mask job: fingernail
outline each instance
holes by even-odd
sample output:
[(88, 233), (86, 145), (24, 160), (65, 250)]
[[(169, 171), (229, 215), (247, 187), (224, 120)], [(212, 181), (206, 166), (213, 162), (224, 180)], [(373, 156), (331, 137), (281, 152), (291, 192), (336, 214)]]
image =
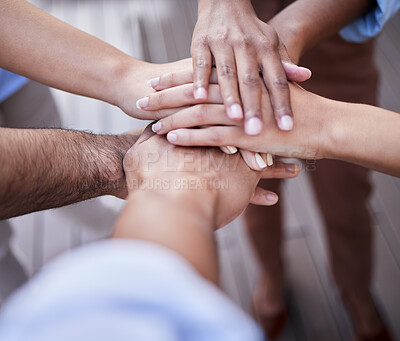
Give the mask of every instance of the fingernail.
[(266, 196), (268, 201), (276, 203), (279, 199), (277, 195), (277, 194), (270, 192), (272, 193), (268, 193)]
[(207, 93), (205, 88), (204, 87), (200, 87), (196, 89), (195, 88), (194, 94), (194, 98), (198, 100), (203, 99), (207, 99)]
[(176, 143), (178, 138), (177, 134), (172, 132), (171, 132), (169, 133), (168, 133), (167, 137), (168, 141), (172, 143)]
[(272, 155), (269, 153), (267, 155), (267, 164), (268, 166), (272, 166), (274, 163)]
[(160, 77), (158, 77), (153, 79), (152, 79), (147, 82), (147, 85), (150, 87), (154, 88), (158, 86), (160, 81)]
[(245, 126), (245, 130), (248, 135), (258, 135), (262, 130), (262, 123), (260, 119), (256, 117), (252, 117), (246, 122)]
[(281, 130), (288, 131), (292, 130), (294, 123), (292, 117), (287, 115), (285, 115), (281, 117), (278, 122), (279, 127)]
[(227, 146), (226, 148), (229, 150), (230, 154), (234, 154), (238, 151), (236, 147), (232, 146)]
[(243, 117), (243, 111), (241, 105), (240, 105), (236, 103), (232, 105), (231, 105), (228, 111), (228, 116), (232, 119), (242, 119)]
[(286, 61), (282, 62), (286, 68), (291, 69), (293, 71), (299, 71), (306, 72), (308, 74), (308, 78), (310, 78), (312, 74), (311, 70), (305, 67), (299, 66), (293, 63), (285, 62)]
[(267, 165), (259, 153), (257, 153), (256, 152), (255, 157), (256, 162), (261, 169), (262, 167), (262, 169), (267, 167)]
[(148, 105), (149, 101), (149, 97), (144, 97), (146, 98), (139, 99), (136, 103), (137, 108), (141, 110), (142, 109), (146, 108)]
[(297, 165), (289, 165), (287, 168), (288, 172), (293, 173), (293, 174), (297, 173), (298, 167)]
[(161, 130), (162, 126), (162, 123), (159, 121), (156, 122), (156, 123), (152, 125), (152, 130), (155, 134), (156, 133)]

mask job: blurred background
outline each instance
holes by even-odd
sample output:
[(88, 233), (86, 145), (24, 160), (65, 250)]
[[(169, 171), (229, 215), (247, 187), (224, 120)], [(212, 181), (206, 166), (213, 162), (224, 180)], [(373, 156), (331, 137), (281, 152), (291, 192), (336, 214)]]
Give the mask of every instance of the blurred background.
[[(285, 250), (287, 285), (286, 292), (289, 305), (289, 319), (282, 340), (351, 340), (351, 323), (334, 285), (328, 268), (323, 223), (308, 179), (306, 167), (304, 167), (298, 179), (286, 181), (284, 186), (285, 216)], [(197, 16), (197, 0), (32, 0), (31, 2), (60, 19), (108, 42), (130, 55), (149, 62), (160, 63), (189, 57), (190, 44), (193, 29)], [(23, 216), (12, 220), (14, 232), (12, 247), (30, 276), (60, 253), (85, 243), (104, 238), (109, 234), (124, 201), (112, 197), (103, 197), (67, 207)], [(370, 201), (370, 209), (373, 215), (375, 232), (375, 262), (374, 293), (381, 311), (396, 337), (400, 340), (400, 179), (377, 173), (371, 173), (375, 189)], [(250, 313), (250, 295), (258, 276), (258, 265), (240, 218), (217, 233), (224, 290), (241, 306)], [(147, 124), (124, 115), (119, 109), (101, 102), (53, 90), (54, 95), (63, 120), (63, 127), (92, 131), (96, 133), (121, 133)], [(377, 41), (376, 61), (381, 73), (380, 106), (400, 113), (400, 15), (390, 21)]]

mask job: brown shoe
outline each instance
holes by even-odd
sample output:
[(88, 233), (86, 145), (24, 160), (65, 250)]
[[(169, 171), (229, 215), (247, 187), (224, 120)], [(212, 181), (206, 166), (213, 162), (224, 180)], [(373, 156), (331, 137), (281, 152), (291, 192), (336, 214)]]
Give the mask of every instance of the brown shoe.
[[(375, 313), (378, 318), (381, 325), (374, 330), (366, 331), (357, 330), (357, 326), (355, 326), (355, 330), (354, 339), (356, 341), (393, 341), (393, 338), (388, 328), (386, 327), (373, 299), (372, 295), (371, 298), (372, 302), (374, 305)], [(342, 292), (341, 296), (344, 303), (349, 313), (354, 325), (355, 325), (355, 318), (354, 314), (356, 314), (351, 307), (349, 296), (347, 294)]]

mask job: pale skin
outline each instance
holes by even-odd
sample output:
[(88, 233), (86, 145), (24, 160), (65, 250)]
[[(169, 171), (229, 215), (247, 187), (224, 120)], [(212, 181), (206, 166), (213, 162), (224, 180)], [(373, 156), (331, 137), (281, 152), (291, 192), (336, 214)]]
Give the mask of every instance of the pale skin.
[[(168, 140), (173, 144), (185, 146), (211, 146), (233, 143), (240, 148), (256, 152), (270, 153), (283, 157), (293, 157), (305, 159), (335, 159), (350, 162), (395, 176), (400, 176), (400, 146), (398, 140), (398, 133), (400, 129), (400, 115), (387, 110), (367, 105), (355, 104), (340, 102), (327, 99), (308, 92), (297, 85), (290, 84), (291, 98), (293, 110), (296, 114), (297, 127), (290, 132), (281, 132), (275, 125), (270, 112), (269, 98), (268, 94), (264, 92), (263, 101), (265, 128), (259, 136), (249, 137), (243, 131), (241, 123), (231, 120), (224, 115), (223, 100), (216, 85), (210, 86), (211, 92), (212, 104), (204, 104), (190, 107), (160, 121), (152, 128), (160, 134), (168, 134)], [(179, 101), (178, 94), (182, 92), (181, 88), (190, 87), (189, 83), (166, 90), (161, 100), (168, 101), (169, 96), (174, 97), (175, 102)], [(203, 129), (185, 129), (205, 125), (213, 126)], [(150, 104), (158, 96), (157, 92), (150, 99)], [(181, 95), (181, 101), (188, 105), (186, 98)]]
[(136, 103), (139, 98), (150, 94), (154, 91), (146, 84), (148, 80), (160, 74), (178, 70), (188, 67), (191, 62), (187, 60), (166, 64), (150, 64), (131, 57), (112, 46), (55, 18), (31, 4), (23, 0), (0, 0), (0, 29), (2, 33), (0, 37), (0, 67), (24, 76), (49, 86), (80, 95), (102, 100), (119, 107), (127, 114), (138, 119), (155, 119), (175, 111), (145, 112), (137, 107)]
[[(296, 66), (301, 54), (322, 40), (328, 37), (363, 14), (374, 2), (370, 0), (328, 0), (324, 1), (308, 0), (298, 0), (283, 10), (267, 24), (258, 19), (250, 0), (199, 0), (198, 20), (193, 36), (191, 51), (194, 71), (193, 90), (195, 98), (205, 101), (208, 97), (208, 87), (213, 57), (216, 67), (222, 96), (228, 117), (234, 120), (240, 120), (244, 117), (244, 129), (248, 135), (259, 135), (263, 129), (262, 89), (267, 89), (270, 96), (272, 111), (278, 126), (281, 130), (290, 131), (294, 125), (288, 80), (298, 82), (308, 79), (311, 75), (311, 71)], [(155, 89), (160, 90), (156, 79), (154, 81)], [(258, 77), (261, 70), (262, 78)]]
[[(214, 231), (230, 222), (243, 212), (248, 204), (271, 205), (276, 204), (277, 198), (275, 194), (257, 187), (260, 178), (292, 178), (298, 174), (299, 169), (297, 165), (280, 163), (261, 172), (256, 172), (249, 169), (238, 154), (227, 155), (214, 148), (199, 148), (191, 149), (173, 146), (166, 141), (165, 137), (155, 135), (149, 127), (125, 156), (124, 166), (129, 194), (126, 205), (115, 225), (114, 238), (129, 238), (150, 241), (168, 248), (181, 255), (205, 278), (216, 284), (219, 280), (219, 275)], [(227, 185), (223, 188), (214, 187), (220, 181), (225, 181)], [(156, 179), (164, 185), (157, 188), (153, 184)], [(188, 183), (197, 184), (196, 189), (188, 187)]]

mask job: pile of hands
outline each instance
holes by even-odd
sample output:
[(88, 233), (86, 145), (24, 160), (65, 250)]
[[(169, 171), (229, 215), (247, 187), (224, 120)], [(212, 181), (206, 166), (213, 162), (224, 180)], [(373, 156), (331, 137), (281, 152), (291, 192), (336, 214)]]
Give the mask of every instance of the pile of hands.
[[(186, 176), (190, 178), (227, 179), (231, 185), (225, 190), (209, 191), (211, 196), (234, 207), (227, 216), (221, 216), (216, 225), (221, 226), (240, 214), (249, 202), (266, 205), (276, 204), (277, 195), (256, 187), (260, 178), (287, 178), (297, 176), (299, 169), (297, 165), (273, 162), (273, 156), (308, 158), (318, 158), (318, 146), (319, 138), (310, 127), (319, 124), (308, 117), (305, 108), (317, 105), (316, 96), (307, 92), (295, 83), (305, 81), (311, 77), (311, 71), (294, 64), (290, 58), (285, 46), (274, 29), (258, 19), (250, 3), (243, 0), (242, 13), (231, 13), (230, 17), (234, 22), (227, 20), (227, 12), (237, 10), (224, 0), (213, 4), (213, 10), (199, 2), (199, 16), (192, 42), (192, 58), (173, 63), (156, 65), (143, 62), (139, 68), (133, 68), (122, 81), (122, 85), (141, 97), (133, 104), (132, 97), (122, 91), (116, 105), (133, 117), (155, 121), (145, 131), (139, 140), (126, 155), (124, 165), (129, 190), (137, 190), (138, 179), (162, 179)], [(174, 165), (174, 171), (168, 171), (168, 165)], [(199, 147), (219, 147), (224, 153), (215, 148), (198, 148)], [(193, 162), (187, 162), (188, 152)], [(302, 114), (294, 118), (293, 112)], [(183, 148), (178, 146), (189, 146), (197, 148)], [(222, 17), (219, 9), (225, 13)], [(219, 210), (226, 213), (230, 210)]]

